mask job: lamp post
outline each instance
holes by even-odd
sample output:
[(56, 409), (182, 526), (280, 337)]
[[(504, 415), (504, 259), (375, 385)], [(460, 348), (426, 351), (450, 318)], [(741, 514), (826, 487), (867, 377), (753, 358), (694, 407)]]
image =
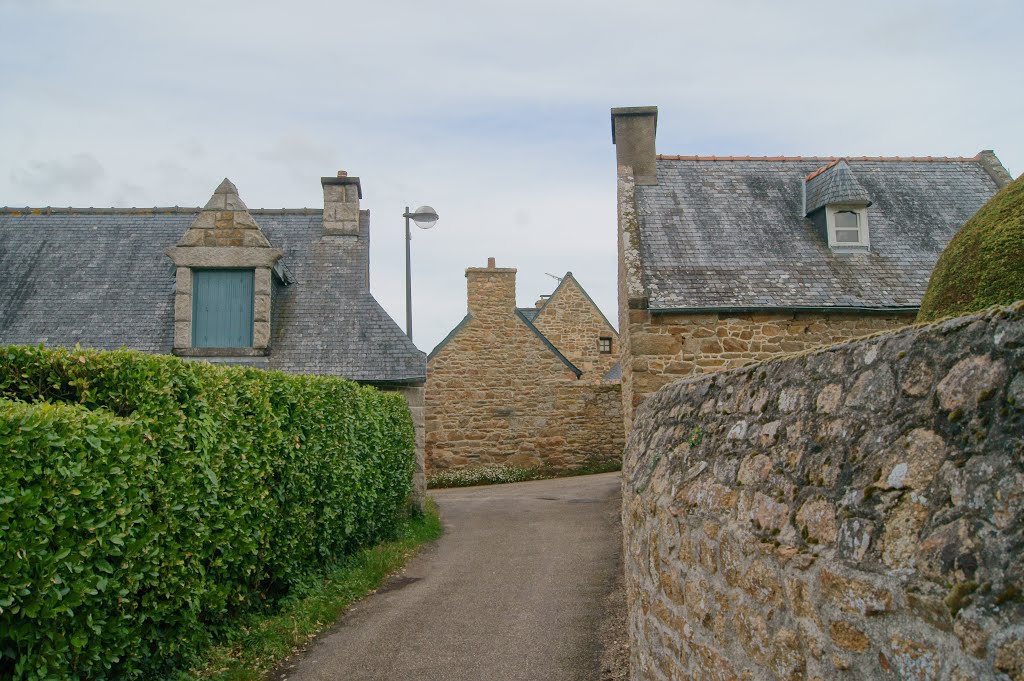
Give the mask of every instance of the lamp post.
[(405, 248), (406, 258), (406, 311), (407, 335), (412, 341), (412, 307), (411, 284), (411, 263), (410, 246), (411, 242), (410, 219), (414, 221), (419, 228), (426, 230), (432, 228), (438, 220), (438, 215), (431, 206), (421, 206), (411, 213), (407, 205), (404, 211), (406, 244)]

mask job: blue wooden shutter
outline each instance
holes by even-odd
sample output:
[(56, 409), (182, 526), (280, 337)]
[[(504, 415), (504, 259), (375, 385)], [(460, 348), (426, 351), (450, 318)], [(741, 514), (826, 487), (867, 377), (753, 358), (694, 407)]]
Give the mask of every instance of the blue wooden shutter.
[(252, 346), (254, 270), (193, 270), (193, 308), (192, 323), (194, 347), (239, 348)]

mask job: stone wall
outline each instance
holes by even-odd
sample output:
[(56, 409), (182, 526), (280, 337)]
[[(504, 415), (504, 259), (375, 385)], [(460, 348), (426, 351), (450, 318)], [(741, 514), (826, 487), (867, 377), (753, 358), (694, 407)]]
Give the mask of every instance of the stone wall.
[(659, 390), (639, 409), (624, 461), (623, 520), (633, 679), (667, 679), (1024, 679), (1024, 302), (1013, 308), (900, 331), (716, 374), (685, 379)]
[[(619, 359), (619, 346), (618, 335), (589, 296), (569, 272), (551, 296), (542, 306), (533, 321), (534, 325), (556, 346), (563, 355), (584, 372), (581, 380), (592, 382), (601, 381), (603, 377)], [(611, 353), (600, 353), (599, 341), (603, 337), (611, 340)]]
[(621, 396), (618, 383), (589, 383), (576, 380), (576, 374), (557, 358), (522, 320), (511, 314), (502, 319), (472, 319), (429, 361), (426, 400), (426, 446), (428, 471), (496, 463), (564, 469), (621, 458), (624, 440), (621, 424)]
[(414, 427), (416, 468), (413, 477), (412, 503), (421, 511), (426, 511), (426, 481), (425, 448), (425, 385), (407, 386), (393, 388), (383, 386), (383, 390), (392, 390), (401, 394), (405, 399), (409, 408)]
[(428, 475), (437, 470), (500, 463), (529, 467), (542, 466), (564, 469), (621, 460), (624, 438), (621, 426), (621, 396), (618, 384), (580, 381), (572, 367), (564, 361), (541, 334), (515, 312), (515, 268), (496, 268), (493, 263), (487, 268), (466, 269), (469, 315), (429, 357), (426, 393), (426, 463)]
[(662, 386), (683, 377), (714, 372), (743, 366), (781, 354), (798, 352), (913, 324), (915, 313), (887, 313), (843, 312), (831, 313), (803, 312), (676, 314), (657, 314), (645, 309), (629, 309), (626, 316), (629, 329), (630, 403), (625, 406), (627, 420), (644, 400)]

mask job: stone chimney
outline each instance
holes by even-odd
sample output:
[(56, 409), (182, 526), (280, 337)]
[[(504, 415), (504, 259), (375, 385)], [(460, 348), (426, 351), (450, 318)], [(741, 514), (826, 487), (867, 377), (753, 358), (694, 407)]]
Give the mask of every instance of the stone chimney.
[(359, 201), (362, 197), (359, 177), (349, 177), (346, 171), (338, 171), (337, 177), (321, 177), (324, 197), (323, 234), (328, 236), (341, 235), (359, 236)]
[(655, 141), (658, 109), (654, 105), (644, 107), (624, 107), (611, 109), (612, 139), (616, 149), (617, 166), (632, 166), (635, 185), (657, 185)]
[(496, 268), (495, 258), (489, 258), (487, 268), (466, 268), (468, 310), (471, 315), (478, 318), (512, 316), (516, 306), (516, 268)]

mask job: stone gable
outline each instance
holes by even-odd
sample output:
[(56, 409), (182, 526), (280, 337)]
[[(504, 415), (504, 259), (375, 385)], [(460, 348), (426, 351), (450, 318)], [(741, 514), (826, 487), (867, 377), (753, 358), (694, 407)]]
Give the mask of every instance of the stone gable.
[[(552, 295), (541, 305), (533, 319), (533, 323), (558, 349), (565, 356), (583, 372), (582, 380), (599, 381), (619, 359), (619, 345), (618, 334), (570, 271), (562, 280)], [(610, 340), (611, 352), (602, 354), (600, 347), (601, 338)]]

